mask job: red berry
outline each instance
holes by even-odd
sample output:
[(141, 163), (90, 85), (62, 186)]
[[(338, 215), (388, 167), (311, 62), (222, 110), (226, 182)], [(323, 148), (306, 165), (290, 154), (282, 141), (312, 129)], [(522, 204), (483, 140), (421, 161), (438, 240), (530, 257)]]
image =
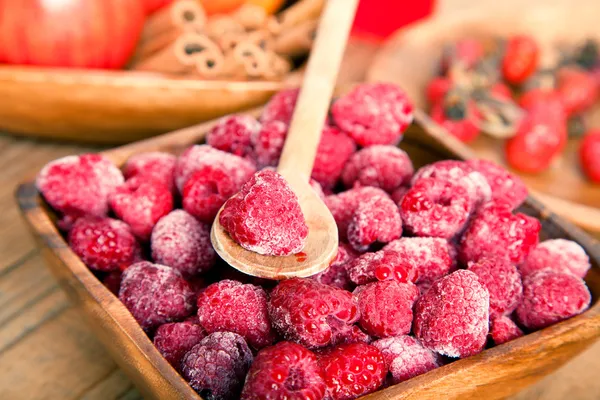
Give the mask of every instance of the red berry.
[(203, 330), (198, 324), (196, 319), (191, 319), (181, 322), (163, 324), (157, 329), (153, 339), (153, 343), (166, 360), (177, 370), (181, 371), (181, 362), (186, 353), (202, 340), (206, 336)]
[(358, 85), (349, 93), (335, 101), (331, 108), (332, 117), (336, 125), (354, 139), (357, 144), (363, 147), (378, 144), (389, 144), (394, 145), (399, 142), (404, 131), (413, 121), (413, 106), (404, 91), (393, 84), (381, 83), (368, 83)]
[(264, 290), (260, 287), (231, 280), (222, 280), (207, 287), (198, 297), (197, 303), (198, 307), (198, 316), (200, 325), (209, 333), (224, 331), (234, 332), (242, 336), (254, 348), (259, 349), (275, 342), (275, 335), (272, 329), (267, 312), (267, 296)]
[(310, 279), (293, 278), (281, 282), (273, 289), (269, 303), (269, 313), (273, 325), (286, 340), (292, 340), (310, 348), (324, 347), (330, 344), (335, 337), (336, 329), (341, 325), (349, 325), (357, 321), (360, 317), (357, 306), (354, 301), (351, 293), (344, 290), (325, 285)]
[(589, 258), (584, 250), (578, 243), (564, 239), (551, 239), (540, 243), (536, 247), (532, 249), (525, 261), (519, 267), (520, 272), (525, 276), (542, 269), (549, 268), (559, 272), (571, 273), (583, 279), (591, 267)]
[(169, 188), (170, 191), (174, 193), (175, 189), (174, 178), (174, 172), (177, 159), (173, 154), (162, 152), (147, 152), (137, 154), (130, 157), (125, 164), (123, 168), (123, 173), (126, 179), (137, 177), (144, 180), (150, 180), (159, 181)]
[(301, 251), (308, 235), (308, 228), (297, 197), (282, 176), (271, 170), (262, 170), (255, 174), (242, 188), (238, 193), (226, 202), (220, 215), (220, 223), (233, 239), (243, 247), (260, 254), (281, 256), (293, 254)]
[(459, 62), (467, 69), (473, 68), (483, 57), (485, 53), (485, 50), (482, 44), (479, 40), (470, 38), (464, 38), (455, 42), (447, 55), (442, 61), (442, 69), (447, 70), (452, 62)]
[(201, 273), (205, 273), (213, 267), (216, 261), (216, 254), (210, 242), (210, 226), (199, 222), (184, 210), (175, 210), (159, 220), (152, 233), (151, 242), (152, 258), (158, 263), (172, 267), (188, 278)]
[(519, 98), (519, 105), (528, 112), (536, 108), (542, 108), (546, 111), (546, 115), (549, 119), (554, 118), (554, 121), (563, 121), (567, 119), (567, 114), (561, 97), (557, 91), (544, 88), (536, 88), (526, 92)]
[(347, 264), (359, 255), (354, 251), (350, 245), (340, 242), (336, 258), (326, 270), (318, 274), (311, 276), (310, 278), (327, 285), (347, 290), (352, 290), (353, 286), (354, 286), (347, 273)]
[(299, 89), (286, 89), (288, 90), (283, 90), (274, 95), (267, 104), (264, 109), (260, 119), (263, 123), (275, 121), (280, 121), (287, 125), (291, 122), (292, 117), (299, 92)]
[(107, 274), (102, 280), (102, 282), (106, 288), (112, 292), (117, 297), (119, 292), (121, 281), (122, 271), (118, 270), (119, 271), (113, 271)]
[(262, 350), (258, 353), (248, 373), (241, 397), (242, 400), (261, 400), (268, 399), (279, 400), (288, 399), (293, 400), (297, 399), (316, 400), (324, 398), (326, 389), (323, 374), (315, 356), (312, 352), (297, 344), (283, 341)]
[(406, 194), (410, 188), (409, 186), (401, 186), (394, 190), (390, 195), (392, 199), (396, 204), (400, 204), (403, 198)]
[(584, 281), (578, 277), (569, 273), (560, 272), (550, 269), (544, 269), (525, 276), (523, 282), (523, 299), (516, 311), (517, 318), (522, 325), (528, 329), (535, 330), (543, 328), (579, 314), (589, 307), (591, 300), (591, 295)]
[(528, 190), (521, 178), (511, 173), (504, 168), (488, 160), (468, 160), (467, 164), (485, 177), (491, 189), (492, 195), (492, 199), (508, 203), (512, 209), (518, 208), (526, 199), (528, 195)]
[(507, 342), (518, 338), (524, 335), (523, 331), (507, 316), (501, 316), (491, 320), (490, 327), (490, 334), (493, 340), (496, 345), (500, 345)]
[(451, 80), (446, 77), (440, 77), (434, 77), (428, 84), (426, 90), (426, 97), (429, 103), (429, 104), (433, 105), (442, 102), (446, 94), (452, 88), (453, 84)]
[(119, 294), (119, 298), (144, 330), (149, 331), (163, 324), (183, 319), (191, 314), (194, 309), (194, 299), (195, 295), (189, 285), (177, 270), (163, 265), (143, 261), (129, 267), (123, 273)]
[(447, 106), (442, 102), (436, 103), (431, 107), (430, 115), (432, 119), (446, 129), (449, 133), (465, 143), (469, 143), (476, 139), (480, 133), (479, 124), (481, 116), (476, 107), (474, 102), (470, 101), (461, 117), (454, 117), (449, 115)]
[(318, 355), (318, 361), (322, 368), (329, 398), (333, 400), (350, 400), (375, 391), (383, 385), (387, 370), (381, 351), (375, 347), (364, 343), (354, 343), (352, 344), (345, 344), (325, 350)]
[(489, 296), (485, 287), (480, 283), (476, 274), (465, 270), (459, 270), (436, 281), (427, 292), (420, 297), (415, 306), (414, 333), (424, 346), (443, 355), (463, 358), (481, 352), (485, 345), (488, 332), (489, 306)]
[(594, 130), (587, 133), (581, 144), (580, 151), (580, 160), (582, 168), (585, 173), (590, 180), (595, 183), (600, 183), (600, 130)]
[(251, 138), (253, 149), (252, 157), (260, 168), (271, 166), (276, 166), (278, 162), (287, 136), (288, 126), (283, 122), (275, 120), (276, 121), (265, 121), (259, 131), (254, 133)]
[(502, 74), (505, 80), (512, 84), (521, 84), (534, 73), (538, 66), (539, 50), (537, 43), (532, 37), (525, 35), (517, 35), (512, 37), (507, 41), (504, 55), (502, 61)]
[(356, 146), (353, 140), (344, 133), (333, 127), (324, 127), (318, 148), (311, 176), (325, 188), (333, 188), (337, 183), (348, 160), (356, 150)]
[(562, 101), (568, 115), (572, 115), (584, 112), (592, 106), (596, 101), (598, 97), (598, 89), (595, 80), (592, 75), (587, 71), (574, 68), (561, 68), (558, 73), (558, 78), (557, 91)]
[(231, 115), (221, 118), (216, 124), (208, 133), (206, 139), (207, 144), (219, 150), (234, 154), (241, 157), (245, 157), (251, 153), (251, 136), (260, 130), (261, 125), (254, 117), (247, 115)]
[(77, 220), (68, 235), (68, 243), (71, 248), (90, 269), (101, 271), (113, 271), (124, 270), (139, 259), (141, 250), (129, 226), (125, 223), (116, 219), (93, 217), (85, 217)]
[[(418, 266), (413, 264), (410, 256), (399, 251), (385, 249), (372, 253), (366, 253), (350, 262), (347, 266), (347, 270), (350, 278), (355, 284), (362, 285), (371, 282), (393, 280), (404, 283), (409, 282), (415, 282), (418, 277)], [(407, 238), (391, 242), (394, 243)]]
[(490, 89), (490, 94), (495, 97), (502, 100), (512, 100), (512, 93), (509, 87), (503, 83), (501, 82), (496, 82)]

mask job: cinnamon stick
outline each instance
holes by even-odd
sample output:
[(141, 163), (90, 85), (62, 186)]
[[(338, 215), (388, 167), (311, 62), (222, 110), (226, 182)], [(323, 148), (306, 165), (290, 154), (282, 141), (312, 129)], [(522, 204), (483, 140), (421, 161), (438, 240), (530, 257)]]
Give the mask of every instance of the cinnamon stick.
[(161, 34), (177, 29), (184, 31), (198, 31), (202, 29), (206, 22), (206, 15), (199, 3), (194, 0), (177, 0), (149, 17), (144, 26), (141, 36), (141, 42), (150, 40)]
[(242, 4), (231, 16), (237, 21), (247, 30), (251, 30), (255, 29), (264, 28), (266, 24), (268, 16), (264, 8), (257, 5), (249, 4)]
[(233, 51), (234, 59), (243, 65), (247, 75), (252, 78), (258, 78), (266, 74), (269, 67), (269, 61), (265, 51), (253, 43), (247, 42), (240, 42)]
[(316, 20), (309, 20), (291, 28), (274, 39), (274, 51), (280, 54), (292, 57), (306, 53), (311, 49), (316, 34), (317, 22)]

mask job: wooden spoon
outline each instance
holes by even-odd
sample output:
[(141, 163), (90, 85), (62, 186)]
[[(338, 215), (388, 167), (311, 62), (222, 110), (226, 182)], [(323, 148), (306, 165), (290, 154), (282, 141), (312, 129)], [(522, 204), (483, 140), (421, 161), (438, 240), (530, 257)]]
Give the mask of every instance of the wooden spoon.
[(249, 275), (278, 280), (293, 277), (305, 277), (313, 275), (326, 269), (337, 254), (338, 246), (338, 233), (335, 221), (329, 210), (310, 185), (309, 181), (322, 130), (328, 111), (343, 53), (355, 12), (358, 0), (329, 0), (320, 21), (315, 42), (309, 60), (301, 89), (277, 170), (286, 180), (297, 196), (309, 230), (305, 247), (301, 253), (284, 257), (266, 256), (244, 249), (231, 239), (219, 222), (221, 209), (212, 226), (211, 239), (216, 252), (233, 267)]

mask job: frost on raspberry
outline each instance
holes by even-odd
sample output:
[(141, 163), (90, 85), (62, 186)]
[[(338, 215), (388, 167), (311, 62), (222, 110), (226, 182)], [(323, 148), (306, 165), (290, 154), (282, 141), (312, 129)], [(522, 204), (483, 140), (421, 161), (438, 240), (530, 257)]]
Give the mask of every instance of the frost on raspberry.
[(346, 187), (352, 187), (356, 185), (363, 186), (371, 186), (378, 187), (389, 193), (393, 192), (400, 187), (410, 183), (414, 170), (412, 163), (406, 152), (394, 146), (382, 145), (375, 145), (363, 149), (356, 153), (349, 159), (344, 168), (342, 175), (342, 179)]
[(321, 369), (318, 363), (316, 355), (299, 344), (283, 341), (273, 346), (261, 350), (257, 355), (248, 373), (241, 397), (242, 400), (287, 399), (324, 399), (326, 387)]
[(259, 349), (275, 342), (275, 334), (272, 329), (267, 310), (267, 296), (265, 291), (260, 287), (231, 280), (223, 280), (207, 287), (199, 296), (197, 301), (199, 324), (209, 333), (224, 331), (234, 332), (244, 337), (247, 342), (254, 348)]
[(36, 187), (52, 208), (60, 213), (73, 219), (86, 215), (101, 216), (106, 216), (109, 210), (108, 198), (124, 180), (122, 173), (114, 164), (102, 155), (94, 154), (85, 154), (80, 156), (69, 156), (58, 159), (45, 165), (36, 178)]
[(160, 182), (169, 188), (171, 192), (175, 193), (174, 173), (177, 157), (172, 154), (164, 152), (147, 152), (137, 154), (130, 157), (125, 164), (123, 168), (123, 174), (127, 180), (134, 177), (144, 180), (151, 180)]
[(405, 229), (413, 235), (421, 237), (437, 237), (449, 239), (457, 237), (463, 230), (475, 205), (464, 186), (447, 181), (429, 178), (418, 180), (404, 196), (400, 205), (400, 212)]
[(467, 164), (485, 177), (491, 189), (491, 194), (492, 200), (497, 200), (507, 202), (514, 209), (518, 208), (525, 200), (528, 195), (528, 191), (523, 181), (517, 176), (511, 173), (504, 168), (490, 161), (484, 160), (468, 160)]
[(414, 282), (419, 278), (418, 269), (419, 267), (403, 254), (393, 250), (381, 250), (379, 251), (366, 253), (348, 263), (347, 267), (348, 275), (353, 282), (358, 285), (363, 285), (371, 282), (393, 280), (400, 282)]
[(68, 235), (68, 243), (71, 248), (90, 269), (109, 272), (123, 270), (139, 260), (141, 250), (129, 226), (125, 223), (115, 219), (95, 217), (90, 216), (78, 219), (73, 226)]
[(266, 105), (260, 118), (261, 122), (280, 121), (288, 125), (291, 121), (293, 113), (299, 92), (299, 89), (290, 89), (286, 90), (283, 90), (274, 95)]
[(231, 332), (216, 332), (205, 337), (186, 354), (182, 362), (182, 375), (189, 382), (190, 386), (200, 394), (205, 400), (234, 400), (238, 398), (244, 383), (245, 377), (253, 361), (253, 356), (245, 341), (241, 336)]
[(284, 256), (300, 252), (304, 247), (308, 233), (308, 228), (297, 197), (282, 176), (271, 170), (262, 170), (253, 176), (242, 188), (238, 193), (226, 202), (220, 214), (220, 222), (224, 229), (228, 232), (232, 239), (246, 249), (265, 255)]
[(378, 144), (393, 145), (397, 144), (406, 128), (413, 122), (413, 106), (404, 91), (395, 85), (383, 83), (370, 83), (356, 86), (351, 92), (335, 101), (331, 108), (332, 117), (336, 125), (353, 138), (358, 145), (365, 147)]
[(356, 146), (353, 140), (348, 136), (335, 127), (325, 126), (323, 129), (314, 164), (311, 176), (325, 188), (333, 188), (337, 183), (348, 160), (356, 150)]
[(518, 327), (514, 321), (507, 316), (501, 316), (491, 320), (490, 325), (490, 335), (493, 341), (497, 345), (499, 345), (518, 338), (524, 335), (523, 331)]
[(187, 278), (209, 271), (215, 264), (217, 257), (210, 240), (210, 226), (200, 222), (183, 210), (174, 210), (166, 216), (160, 219), (152, 231), (151, 244), (152, 258), (158, 263), (169, 266), (177, 270)]
[(261, 129), (253, 134), (251, 137), (252, 151), (252, 156), (259, 168), (277, 165), (286, 139), (288, 128), (287, 124), (276, 120), (263, 122)]
[(341, 329), (343, 325), (350, 325), (357, 321), (360, 317), (357, 306), (350, 292), (323, 284), (310, 279), (293, 278), (281, 282), (272, 291), (268, 306), (269, 314), (273, 325), (286, 340), (291, 340), (310, 348), (317, 348), (329, 345), (335, 337), (337, 330)]
[(489, 306), (489, 295), (487, 290), (479, 281), (477, 275), (472, 272), (464, 270), (459, 270), (436, 281), (426, 293), (418, 299), (415, 308), (414, 333), (424, 346), (442, 355), (464, 358), (481, 352), (485, 345), (488, 332)]
[(524, 263), (519, 266), (519, 269), (524, 276), (545, 268), (550, 268), (560, 272), (569, 272), (581, 278), (585, 277), (588, 271), (591, 267), (590, 261), (584, 249), (576, 242), (564, 239), (551, 239), (540, 243), (530, 252)]
[(350, 245), (340, 242), (336, 258), (326, 270), (310, 277), (312, 279), (324, 284), (346, 290), (352, 290), (354, 286), (347, 273), (347, 264), (358, 256), (358, 255)]
[(580, 278), (568, 272), (560, 272), (548, 268), (529, 274), (523, 278), (523, 298), (516, 310), (517, 320), (526, 328), (532, 330), (540, 329), (582, 313), (589, 307), (591, 300), (591, 295), (584, 281)]
[(371, 344), (378, 348), (382, 353), (392, 379), (392, 383), (395, 384), (405, 381), (439, 367), (443, 365), (443, 360), (441, 356), (423, 346), (418, 340), (411, 336), (404, 335), (377, 340)]
[(361, 316), (359, 322), (360, 326), (370, 335), (381, 338), (406, 334), (410, 333), (413, 319), (413, 305), (419, 295), (419, 290), (413, 283), (402, 283), (392, 280), (386, 281), (374, 282), (359, 287), (354, 291), (354, 295), (358, 304)]
[(234, 154), (241, 157), (244, 157), (250, 154), (252, 149), (251, 142), (251, 136), (260, 130), (261, 124), (253, 117), (249, 115), (243, 115), (233, 115), (222, 117), (212, 129), (207, 134), (206, 140), (209, 145), (219, 150)]
[(144, 330), (149, 332), (163, 324), (183, 319), (191, 314), (195, 308), (194, 301), (195, 294), (189, 285), (177, 270), (163, 265), (142, 261), (131, 266), (123, 272), (119, 295), (119, 299), (128, 309)]
[(203, 329), (198, 325), (197, 320), (190, 319), (184, 321), (164, 324), (158, 327), (153, 339), (153, 343), (166, 360), (177, 370), (181, 371), (181, 362), (186, 353), (202, 340), (205, 336)]

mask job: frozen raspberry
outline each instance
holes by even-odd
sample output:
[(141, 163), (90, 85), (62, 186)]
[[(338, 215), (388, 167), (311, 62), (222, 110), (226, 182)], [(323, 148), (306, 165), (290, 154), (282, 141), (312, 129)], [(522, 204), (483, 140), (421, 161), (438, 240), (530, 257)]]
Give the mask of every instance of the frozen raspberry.
[(398, 207), (388, 195), (383, 192), (360, 203), (354, 212), (352, 219), (348, 227), (347, 237), (354, 249), (362, 252), (367, 250), (373, 243), (386, 243), (399, 238), (402, 234), (402, 221)]
[(206, 272), (214, 266), (217, 257), (210, 240), (210, 226), (200, 223), (184, 210), (174, 210), (166, 216), (160, 219), (152, 231), (151, 242), (152, 258), (158, 263), (172, 267), (187, 277)]
[(320, 199), (325, 200), (325, 196), (326, 197), (322, 187), (317, 181), (311, 178), (309, 182), (312, 189), (316, 192)]
[(143, 261), (132, 265), (123, 272), (119, 295), (119, 299), (128, 309), (144, 330), (150, 331), (160, 325), (182, 319), (190, 315), (194, 309), (194, 293), (189, 285), (177, 270), (163, 265)]
[(347, 264), (359, 255), (352, 249), (352, 247), (344, 243), (340, 243), (339, 245), (337, 257), (326, 270), (310, 277), (313, 279), (321, 283), (331, 286), (347, 290), (351, 290), (354, 286), (348, 275), (346, 267)]
[(289, 126), (293, 113), (299, 92), (299, 89), (289, 89), (287, 90), (283, 90), (274, 95), (267, 104), (264, 109), (260, 119), (262, 123), (274, 121), (280, 121)]
[(453, 238), (460, 234), (465, 226), (474, 207), (471, 197), (464, 186), (447, 181), (431, 178), (418, 180), (403, 198), (400, 204), (400, 212), (405, 229), (415, 236), (428, 237), (439, 237), (449, 239)]
[(516, 266), (504, 259), (488, 258), (482, 258), (477, 262), (468, 264), (468, 270), (476, 274), (482, 284), (489, 291), (490, 319), (504, 315), (509, 315), (515, 310), (521, 299), (523, 289), (520, 274)]
[(350, 400), (375, 391), (382, 386), (387, 373), (387, 369), (381, 351), (372, 345), (361, 343), (354, 343), (341, 345), (327, 349), (318, 355), (318, 359), (323, 371), (329, 398), (333, 400)]
[(85, 154), (80, 156), (68, 156), (48, 163), (39, 173), (36, 180), (36, 186), (50, 206), (55, 210), (73, 219), (86, 215), (101, 216), (106, 216), (109, 210), (108, 198), (124, 180), (120, 170), (107, 159), (101, 155), (95, 154)]
[(312, 172), (312, 178), (319, 182), (323, 187), (332, 188), (336, 185), (341, 175), (345, 165), (348, 160), (356, 150), (356, 146), (353, 140), (348, 136), (335, 127), (325, 126), (323, 129)]
[(205, 334), (203, 330), (197, 322), (193, 320), (187, 320), (182, 322), (170, 323), (164, 324), (158, 327), (154, 336), (153, 343), (166, 360), (178, 371), (181, 369), (181, 362), (185, 354), (190, 350), (204, 338)]
[(395, 384), (402, 382), (427, 372), (443, 365), (442, 358), (437, 354), (426, 348), (417, 340), (411, 336), (404, 335), (377, 340), (371, 344), (378, 348), (382, 353), (386, 364), (392, 377), (392, 383)]
[(501, 316), (491, 320), (490, 327), (490, 334), (495, 344), (499, 345), (518, 338), (524, 335), (523, 331), (507, 316)]
[(386, 281), (374, 282), (359, 287), (354, 291), (354, 295), (358, 304), (361, 316), (359, 323), (362, 328), (370, 335), (378, 337), (388, 337), (410, 333), (413, 319), (412, 307), (419, 294), (418, 288), (413, 283), (402, 283), (392, 280)]
[(242, 400), (287, 399), (311, 399), (315, 400), (324, 398), (326, 387), (321, 369), (314, 354), (300, 345), (290, 342), (283, 341), (262, 350), (258, 353), (248, 373), (241, 397)]
[(488, 331), (489, 307), (489, 295), (487, 289), (480, 283), (476, 274), (465, 270), (459, 270), (434, 282), (430, 289), (417, 301), (414, 312), (414, 334), (422, 343), (427, 348), (443, 355), (462, 358), (479, 353), (484, 348)]
[(342, 344), (362, 342), (363, 343), (370, 343), (372, 340), (371, 336), (364, 332), (359, 326), (355, 325), (347, 325), (341, 322), (337, 321), (329, 321), (335, 323), (331, 326), (337, 326), (334, 330), (334, 335), (330, 345), (335, 346)]
[(506, 203), (490, 202), (483, 206), (470, 222), (462, 238), (459, 253), (459, 258), (464, 265), (469, 261), (477, 261), (481, 258), (490, 255), (500, 258), (505, 257), (516, 265), (522, 263), (529, 253), (538, 243), (538, 236), (542, 226), (538, 220), (520, 213), (512, 214), (510, 206)]
[(125, 223), (115, 219), (95, 217), (78, 218), (68, 235), (68, 243), (71, 248), (90, 269), (101, 271), (112, 271), (123, 270), (138, 260), (140, 252), (140, 248), (129, 226)]
[(347, 268), (348, 274), (351, 280), (358, 285), (362, 285), (371, 282), (393, 280), (400, 282), (415, 282), (418, 277), (418, 266), (403, 253), (391, 250), (382, 250), (372, 253), (366, 253), (348, 263)]
[(281, 256), (293, 254), (302, 251), (309, 231), (296, 196), (282, 176), (271, 170), (262, 170), (253, 176), (242, 188), (238, 193), (226, 202), (220, 215), (220, 223), (233, 239), (243, 247), (259, 254)]
[(364, 147), (379, 144), (389, 144), (394, 145), (399, 142), (404, 131), (413, 121), (413, 106), (404, 91), (393, 84), (381, 83), (370, 83), (356, 86), (351, 92), (335, 101), (331, 108), (331, 112), (336, 125), (353, 138), (357, 144)]
[(231, 280), (223, 280), (207, 287), (197, 298), (199, 323), (207, 332), (230, 331), (242, 335), (252, 347), (259, 349), (273, 343), (275, 339), (275, 335), (271, 327), (267, 311), (267, 296), (264, 290), (260, 287)]
[(356, 322), (360, 316), (356, 305), (350, 292), (323, 284), (310, 279), (293, 278), (280, 282), (272, 292), (269, 304), (269, 315), (274, 326), (285, 339), (295, 341), (310, 348), (316, 348), (325, 346), (331, 343), (336, 331), (341, 323), (347, 325)]
[(362, 149), (351, 157), (346, 164), (342, 176), (345, 187), (351, 187), (355, 185), (379, 187), (389, 193), (392, 192), (402, 185), (409, 184), (414, 172), (412, 163), (406, 152), (394, 146), (379, 145), (375, 145), (370, 147)]
[(287, 135), (288, 127), (286, 123), (279, 121), (269, 121), (264, 122), (260, 130), (252, 135), (251, 138), (253, 150), (252, 157), (260, 168), (271, 166), (276, 166), (279, 160), (285, 141)]
[(390, 195), (393, 201), (397, 204), (401, 204), (402, 199), (403, 199), (406, 194), (410, 189), (410, 187), (406, 186), (401, 186), (397, 188)]
[(203, 339), (186, 354), (182, 362), (182, 373), (185, 379), (189, 381), (191, 387), (198, 392), (203, 399), (210, 400), (234, 400), (239, 398), (246, 374), (252, 364), (253, 356), (245, 341), (241, 336), (231, 332), (217, 332), (211, 334)]
[(491, 194), (492, 200), (497, 200), (506, 202), (511, 205), (512, 209), (516, 209), (524, 202), (528, 195), (528, 191), (524, 183), (521, 179), (504, 168), (490, 161), (484, 160), (468, 160), (467, 164), (485, 177), (491, 189)]
[(231, 115), (221, 118), (213, 128), (207, 133), (206, 141), (209, 145), (219, 150), (234, 154), (241, 157), (245, 157), (251, 153), (251, 136), (260, 130), (261, 125), (254, 117), (247, 115)]
[(173, 208), (173, 199), (172, 194), (168, 187), (157, 181), (147, 180), (137, 177), (133, 177), (117, 188), (109, 197), (109, 204), (116, 215), (130, 226), (132, 231), (136, 237), (143, 241), (149, 241), (152, 230), (158, 220), (169, 213)]
[(177, 159), (173, 154), (162, 152), (149, 152), (133, 155), (128, 159), (123, 168), (123, 173), (126, 179), (137, 177), (144, 180), (150, 180), (159, 181), (169, 188), (171, 192), (175, 193), (174, 172)]
[(119, 290), (120, 288), (122, 271), (113, 271), (107, 274), (102, 280), (102, 282), (106, 288), (112, 292), (116, 296), (118, 296)]
[(536, 247), (532, 249), (525, 261), (519, 268), (522, 274), (526, 275), (545, 268), (550, 268), (559, 272), (569, 272), (581, 278), (585, 277), (588, 271), (591, 267), (590, 261), (584, 249), (577, 243), (569, 240), (561, 239), (552, 239), (539, 243)]
[(248, 180), (256, 170), (252, 162), (238, 156), (218, 150), (208, 145), (193, 145), (183, 152), (177, 161), (175, 172), (175, 183), (181, 194), (185, 184), (197, 171), (206, 166), (211, 166), (221, 170), (231, 177), (232, 181), (242, 184)]
[(523, 299), (516, 310), (518, 321), (525, 327), (532, 330), (540, 329), (569, 318), (581, 313), (589, 307), (591, 300), (591, 295), (584, 281), (571, 273), (555, 271), (551, 269), (544, 269), (525, 276), (523, 282)]

